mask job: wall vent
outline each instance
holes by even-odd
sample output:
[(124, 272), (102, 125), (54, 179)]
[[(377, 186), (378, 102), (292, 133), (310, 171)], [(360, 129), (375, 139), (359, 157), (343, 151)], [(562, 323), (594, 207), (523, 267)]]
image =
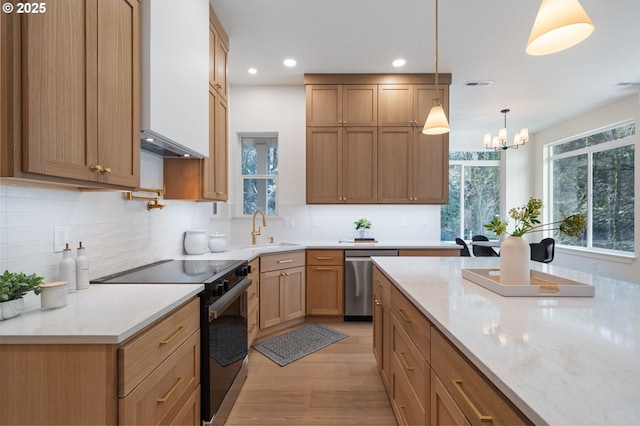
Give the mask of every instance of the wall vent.
[(616, 83), (615, 82), (614, 87), (620, 87), (624, 88), (629, 87), (640, 87), (640, 81), (620, 81)]
[(475, 87), (484, 87), (493, 84), (493, 81), (487, 80), (478, 80), (476, 81), (468, 81), (464, 83), (464, 86)]

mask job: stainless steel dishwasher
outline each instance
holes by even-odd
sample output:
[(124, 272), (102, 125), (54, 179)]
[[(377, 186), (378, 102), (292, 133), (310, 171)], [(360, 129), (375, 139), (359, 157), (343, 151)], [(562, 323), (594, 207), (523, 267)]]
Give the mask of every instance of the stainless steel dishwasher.
[(397, 250), (372, 250), (345, 250), (345, 267), (344, 302), (345, 306), (344, 317), (344, 321), (371, 321), (373, 312), (373, 282), (372, 277), (373, 265), (371, 257), (376, 256), (398, 256)]

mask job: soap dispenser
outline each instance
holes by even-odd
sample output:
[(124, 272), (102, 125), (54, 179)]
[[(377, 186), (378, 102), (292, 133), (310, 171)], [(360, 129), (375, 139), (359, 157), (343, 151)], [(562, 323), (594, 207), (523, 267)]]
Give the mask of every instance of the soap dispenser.
[(89, 267), (88, 260), (85, 254), (85, 249), (80, 241), (77, 251), (77, 255), (75, 260), (76, 264), (76, 286), (77, 290), (81, 290), (89, 288), (90, 281), (89, 280)]
[(71, 255), (71, 250), (68, 243), (67, 243), (63, 252), (63, 257), (59, 264), (60, 280), (67, 282), (67, 289), (68, 293), (74, 293), (76, 290), (76, 266), (75, 259)]

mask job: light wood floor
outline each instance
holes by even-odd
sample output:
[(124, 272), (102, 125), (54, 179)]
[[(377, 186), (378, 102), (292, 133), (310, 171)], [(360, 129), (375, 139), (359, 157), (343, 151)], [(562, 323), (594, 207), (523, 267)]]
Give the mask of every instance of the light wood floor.
[(381, 380), (372, 351), (372, 322), (346, 322), (334, 320), (308, 318), (305, 323), (284, 331), (289, 331), (312, 322), (319, 322), (348, 334), (347, 338), (284, 367), (279, 366), (255, 350), (250, 348), (248, 377), (225, 425), (397, 425)]

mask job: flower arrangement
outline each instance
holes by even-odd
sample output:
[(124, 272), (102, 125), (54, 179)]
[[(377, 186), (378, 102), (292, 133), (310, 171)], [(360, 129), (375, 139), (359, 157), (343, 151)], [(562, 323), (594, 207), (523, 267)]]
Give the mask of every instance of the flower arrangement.
[(364, 229), (368, 229), (371, 227), (372, 223), (368, 219), (364, 218), (357, 220), (354, 223), (355, 227), (356, 225), (356, 230)]
[(488, 230), (493, 232), (498, 236), (505, 234), (517, 237), (520, 237), (529, 232), (550, 231), (558, 231), (563, 234), (573, 237), (579, 237), (583, 230), (586, 229), (586, 217), (582, 214), (573, 214), (558, 221), (542, 224), (539, 218), (543, 202), (539, 199), (531, 197), (525, 206), (510, 209), (509, 216), (515, 220), (515, 230), (510, 234), (506, 230), (509, 221), (502, 221), (496, 217), (489, 223), (482, 225)]

